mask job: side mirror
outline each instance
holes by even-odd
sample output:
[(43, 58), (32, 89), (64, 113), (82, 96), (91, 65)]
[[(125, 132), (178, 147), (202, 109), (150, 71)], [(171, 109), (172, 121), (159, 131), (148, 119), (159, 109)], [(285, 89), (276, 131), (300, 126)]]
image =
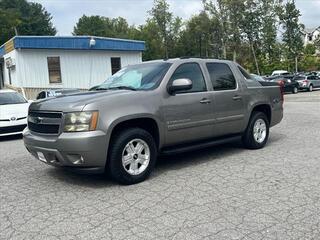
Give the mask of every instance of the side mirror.
[(171, 95), (172, 94), (178, 91), (183, 91), (190, 90), (192, 88), (193, 84), (191, 80), (190, 79), (182, 78), (181, 79), (177, 79), (172, 82), (171, 86), (169, 86), (168, 91)]

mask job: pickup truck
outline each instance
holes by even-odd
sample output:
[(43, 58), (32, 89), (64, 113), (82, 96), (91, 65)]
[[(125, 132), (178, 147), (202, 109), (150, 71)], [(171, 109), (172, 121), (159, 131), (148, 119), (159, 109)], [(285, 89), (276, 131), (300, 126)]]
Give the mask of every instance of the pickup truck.
[(62, 167), (81, 172), (107, 173), (116, 181), (122, 184), (134, 184), (145, 180), (150, 174), (155, 165), (158, 154), (172, 154), (211, 146), (241, 139), (247, 149), (260, 149), (266, 145), (269, 134), (269, 128), (279, 123), (283, 117), (283, 91), (277, 83), (262, 84), (252, 79), (248, 73), (238, 64), (230, 61), (208, 59), (184, 58), (182, 59), (157, 60), (125, 67), (92, 91), (84, 92), (36, 101), (30, 105), (28, 115), (28, 126), (24, 131), (24, 143), (28, 151), (38, 159), (52, 166)]

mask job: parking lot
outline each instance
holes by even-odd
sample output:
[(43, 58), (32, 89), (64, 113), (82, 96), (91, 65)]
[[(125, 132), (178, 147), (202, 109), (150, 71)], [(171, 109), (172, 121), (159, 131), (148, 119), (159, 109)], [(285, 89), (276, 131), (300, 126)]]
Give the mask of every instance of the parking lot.
[(320, 91), (289, 94), (285, 97), (285, 116), (283, 122), (272, 129), (269, 143), (264, 149), (255, 151), (244, 150), (238, 142), (213, 148), (159, 159), (157, 166), (150, 179), (140, 184), (131, 186), (121, 186), (111, 182), (103, 176), (79, 175), (50, 167), (34, 159), (24, 148), (22, 139), (17, 137), (4, 138), (0, 140), (0, 239), (255, 239), (320, 239)]

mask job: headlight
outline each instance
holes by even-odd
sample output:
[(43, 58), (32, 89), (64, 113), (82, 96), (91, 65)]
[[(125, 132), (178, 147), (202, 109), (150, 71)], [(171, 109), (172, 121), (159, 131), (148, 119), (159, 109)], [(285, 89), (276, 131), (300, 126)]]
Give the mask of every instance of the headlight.
[(65, 114), (64, 132), (75, 132), (92, 131), (96, 129), (97, 125), (98, 118), (98, 114), (97, 110), (92, 112), (77, 112), (69, 113)]

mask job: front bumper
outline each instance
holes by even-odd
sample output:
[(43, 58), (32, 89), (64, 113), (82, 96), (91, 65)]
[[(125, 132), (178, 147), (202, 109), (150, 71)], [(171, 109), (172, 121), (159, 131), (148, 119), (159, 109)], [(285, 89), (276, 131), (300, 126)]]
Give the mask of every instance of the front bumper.
[(22, 134), (23, 130), (26, 128), (27, 124), (27, 120), (25, 119), (20, 119), (22, 120), (8, 121), (0, 121), (0, 137), (5, 136), (13, 135)]
[(36, 158), (50, 165), (57, 167), (63, 167), (74, 171), (100, 173), (104, 172), (107, 156), (107, 138), (105, 133), (101, 131), (84, 132), (74, 133), (63, 133), (58, 136), (46, 135), (42, 135), (31, 132), (27, 127), (23, 133), (24, 144), (28, 151)]

